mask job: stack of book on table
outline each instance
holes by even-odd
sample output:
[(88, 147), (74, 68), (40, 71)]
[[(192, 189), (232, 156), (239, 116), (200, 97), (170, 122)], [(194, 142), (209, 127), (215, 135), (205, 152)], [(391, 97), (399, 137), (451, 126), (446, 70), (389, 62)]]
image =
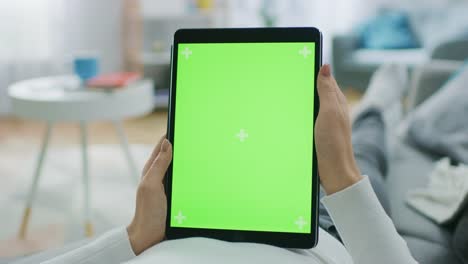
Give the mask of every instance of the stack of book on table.
[(137, 81), (141, 79), (141, 74), (134, 72), (118, 72), (116, 73), (104, 74), (93, 78), (87, 81), (87, 87), (91, 88), (106, 89), (119, 89), (124, 88)]

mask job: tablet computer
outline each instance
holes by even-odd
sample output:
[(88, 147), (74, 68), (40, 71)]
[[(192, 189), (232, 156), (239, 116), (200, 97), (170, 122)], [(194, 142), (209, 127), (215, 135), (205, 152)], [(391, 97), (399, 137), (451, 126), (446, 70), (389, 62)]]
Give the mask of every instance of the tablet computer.
[(173, 160), (165, 179), (168, 207), (166, 235), (169, 239), (200, 236), (230, 241), (263, 243), (290, 248), (310, 248), (316, 245), (318, 238), (318, 193), (319, 188), (314, 140), (314, 125), (319, 106), (316, 88), (316, 79), (321, 63), (321, 34), (316, 28), (251, 28), (247, 29), (181, 29), (175, 33), (172, 51), (171, 84), (167, 138), (173, 143)]

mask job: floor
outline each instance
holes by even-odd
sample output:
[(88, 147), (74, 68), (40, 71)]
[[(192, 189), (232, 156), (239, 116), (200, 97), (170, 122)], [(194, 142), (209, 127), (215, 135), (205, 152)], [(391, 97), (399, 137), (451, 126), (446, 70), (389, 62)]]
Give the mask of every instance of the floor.
[[(142, 117), (124, 121), (124, 128), (127, 135), (128, 139), (131, 144), (152, 144), (157, 142), (160, 136), (164, 134), (166, 130), (167, 115), (167, 111), (158, 111), (149, 115)], [(25, 141), (32, 144), (37, 145), (41, 142), (42, 136), (45, 131), (46, 126), (44, 122), (28, 120), (24, 120), (13, 117), (0, 117), (0, 143), (18, 140)], [(59, 146), (63, 146), (79, 144), (79, 125), (76, 123), (59, 123), (54, 126), (52, 133), (51, 145)], [(110, 122), (97, 122), (89, 124), (89, 137), (90, 144), (117, 144), (118, 140), (116, 132)]]
[[(13, 117), (0, 117), (0, 194), (0, 203), (2, 222), (0, 229), (0, 263), (7, 262), (15, 257), (27, 255), (50, 248), (54, 248), (75, 240), (80, 239), (81, 223), (74, 223), (71, 216), (82, 211), (73, 209), (66, 213), (67, 207), (74, 204), (81, 205), (78, 198), (67, 198), (68, 194), (54, 194), (54, 191), (64, 188), (57, 188), (57, 181), (51, 178), (63, 178), (61, 174), (67, 175), (66, 180), (63, 186), (74, 186), (72, 171), (81, 172), (78, 152), (80, 140), (78, 123), (58, 123), (53, 126), (48, 158), (45, 162), (37, 200), (43, 200), (42, 204), (36, 201), (37, 206), (33, 208), (33, 218), (27, 240), (18, 240), (15, 235), (17, 231), (24, 206), (24, 197), (30, 182), (32, 171), (35, 165), (41, 141), (46, 129), (46, 123), (30, 120), (24, 120)], [(104, 179), (103, 175), (115, 167), (119, 168), (113, 173), (112, 181), (116, 184), (112, 190), (120, 189), (124, 191), (133, 203), (134, 186), (128, 190), (129, 184), (122, 184), (122, 179), (127, 179), (126, 175), (118, 176), (118, 174), (127, 174), (128, 170), (125, 162), (120, 166), (108, 166), (106, 160), (124, 161), (115, 129), (111, 122), (96, 122), (89, 124), (88, 130), (90, 147), (90, 157), (93, 180), (95, 201), (93, 205), (96, 211), (95, 215), (112, 215), (113, 211), (104, 213), (107, 207), (111, 209), (113, 205), (99, 206), (99, 201), (103, 201), (104, 188), (98, 189), (104, 184), (95, 179)], [(125, 132), (131, 145), (131, 152), (139, 168), (141, 168), (152, 147), (166, 131), (167, 111), (157, 111), (143, 117), (125, 120), (123, 124)], [(104, 230), (112, 225), (111, 221), (101, 216), (101, 219), (94, 219), (97, 223), (96, 232)], [(62, 200), (58, 205), (50, 200)], [(63, 166), (70, 169), (63, 174)], [(123, 216), (117, 217), (113, 219), (128, 219)], [(18, 168), (18, 161), (25, 165)], [(150, 150), (140, 150), (145, 146)], [(49, 159), (53, 156), (61, 158), (57, 159)], [(78, 180), (82, 175), (74, 175)]]
[[(37, 156), (37, 146), (24, 142), (16, 141), (0, 145), (0, 223), (0, 263), (6, 259), (27, 255), (47, 249), (59, 247), (85, 238), (83, 203), (83, 188), (80, 149), (75, 145), (55, 145), (48, 149), (41, 175), (38, 190), (34, 198), (26, 239), (18, 239), (18, 232), (24, 210), (27, 197)], [(130, 170), (119, 145), (115, 144), (92, 144), (89, 148), (90, 196), (91, 216), (95, 234), (99, 235), (115, 227), (127, 225), (130, 221), (134, 212), (136, 187), (141, 173)], [(146, 144), (131, 144), (131, 152), (136, 164), (137, 168), (142, 168), (152, 149), (152, 145)]]

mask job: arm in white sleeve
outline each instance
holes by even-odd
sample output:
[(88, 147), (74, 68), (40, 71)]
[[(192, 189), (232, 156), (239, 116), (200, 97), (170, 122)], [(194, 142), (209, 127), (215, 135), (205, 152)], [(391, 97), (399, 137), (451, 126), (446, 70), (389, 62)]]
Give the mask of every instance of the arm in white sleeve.
[(399, 263), (403, 264), (410, 263), (417, 263), (411, 255), (406, 243), (403, 239), (397, 232), (391, 220), (387, 215), (378, 200), (367, 177), (364, 177), (361, 181), (341, 191), (322, 198), (322, 202), (327, 209), (345, 245), (355, 264), (392, 263)]
[(131, 247), (126, 228), (121, 228), (115, 229), (108, 232), (90, 243), (45, 262), (43, 264), (60, 264), (64, 263), (71, 264), (82, 264), (121, 263), (129, 260), (135, 257), (135, 255)]

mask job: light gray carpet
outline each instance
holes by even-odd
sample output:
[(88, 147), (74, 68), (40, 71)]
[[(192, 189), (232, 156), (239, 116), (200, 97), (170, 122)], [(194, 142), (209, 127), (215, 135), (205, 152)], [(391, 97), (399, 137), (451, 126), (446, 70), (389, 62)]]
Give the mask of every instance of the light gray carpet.
[[(39, 249), (55, 247), (84, 238), (82, 200), (81, 157), (78, 146), (67, 148), (57, 148), (51, 147), (46, 157), (38, 192), (33, 206), (29, 231), (28, 243), (17, 242), (16, 236), (24, 208), (24, 203), (32, 178), (38, 152), (38, 146), (31, 147), (21, 142), (8, 142), (0, 146), (0, 263), (8, 258), (19, 255), (27, 255)], [(92, 210), (94, 227), (97, 235), (114, 227), (128, 224), (133, 214), (136, 184), (131, 177), (128, 166), (119, 145), (95, 145), (89, 147)], [(139, 168), (142, 168), (153, 146), (133, 145), (131, 151)]]

